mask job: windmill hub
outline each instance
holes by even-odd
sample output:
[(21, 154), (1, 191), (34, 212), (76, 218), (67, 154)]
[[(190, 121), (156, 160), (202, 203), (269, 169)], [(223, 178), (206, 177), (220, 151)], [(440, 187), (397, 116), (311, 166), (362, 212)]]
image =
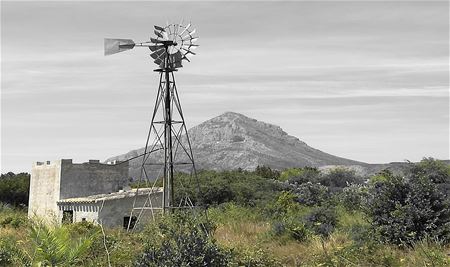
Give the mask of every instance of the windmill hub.
[(177, 43), (171, 40), (165, 40), (167, 41), (162, 41), (160, 42), (164, 45), (163, 46), (167, 47), (172, 46), (177, 46)]

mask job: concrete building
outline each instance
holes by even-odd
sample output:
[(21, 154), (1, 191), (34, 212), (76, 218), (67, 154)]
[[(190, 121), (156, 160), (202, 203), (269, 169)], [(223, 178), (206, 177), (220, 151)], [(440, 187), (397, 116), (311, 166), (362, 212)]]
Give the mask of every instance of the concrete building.
[(32, 167), (31, 177), (28, 216), (41, 218), (47, 221), (62, 222), (76, 222), (87, 221), (96, 222), (111, 227), (128, 225), (130, 219), (133, 226), (140, 210), (135, 211), (136, 216), (130, 217), (130, 213), (133, 207), (150, 206), (154, 209), (146, 208), (141, 215), (143, 220), (151, 216), (160, 209), (162, 201), (162, 190), (158, 188), (152, 190), (148, 188), (142, 188), (138, 190), (129, 188), (128, 162), (116, 162), (112, 164), (104, 164), (95, 159), (85, 163), (73, 163), (71, 159), (64, 159), (56, 161), (35, 162)]

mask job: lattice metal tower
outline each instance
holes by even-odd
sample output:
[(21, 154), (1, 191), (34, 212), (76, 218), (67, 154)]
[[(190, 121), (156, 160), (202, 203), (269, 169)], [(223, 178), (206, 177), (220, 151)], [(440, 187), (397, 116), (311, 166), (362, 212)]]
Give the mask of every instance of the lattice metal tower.
[[(150, 56), (159, 67), (153, 71), (160, 73), (158, 90), (145, 146), (143, 152), (134, 158), (142, 157), (140, 169), (139, 186), (145, 182), (145, 186), (152, 185), (144, 204), (136, 208), (136, 199), (140, 193), (141, 188), (137, 188), (136, 195), (130, 217), (136, 216), (136, 224), (147, 209), (153, 213), (155, 204), (150, 196), (159, 190), (155, 185), (162, 179), (162, 201), (161, 206), (163, 214), (175, 208), (195, 207), (188, 195), (182, 197), (179, 202), (175, 204), (174, 175), (177, 170), (190, 173), (198, 183), (192, 150), (176, 85), (174, 73), (182, 66), (182, 60), (190, 62), (190, 57), (196, 54), (192, 51), (199, 45), (193, 43), (199, 38), (193, 36), (196, 31), (191, 29), (191, 24), (168, 24), (164, 27), (154, 26), (154, 33), (156, 37), (142, 43), (136, 43), (130, 39), (105, 39), (105, 55), (109, 55), (139, 47), (148, 47), (151, 52)], [(132, 223), (130, 219), (127, 229), (129, 229)]]

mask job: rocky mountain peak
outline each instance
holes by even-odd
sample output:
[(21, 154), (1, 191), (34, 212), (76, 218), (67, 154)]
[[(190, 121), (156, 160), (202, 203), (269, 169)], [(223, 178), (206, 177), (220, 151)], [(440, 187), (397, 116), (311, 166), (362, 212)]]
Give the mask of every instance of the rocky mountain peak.
[(278, 142), (283, 141), (291, 144), (296, 143), (304, 145), (307, 144), (294, 137), (289, 135), (278, 126), (253, 119), (239, 113), (231, 112), (225, 112), (225, 113), (206, 121), (194, 127), (190, 130), (190, 134), (195, 138), (201, 133), (208, 136), (203, 136), (200, 141), (196, 138), (198, 142), (213, 141), (223, 142), (226, 141), (237, 142), (246, 140), (271, 139), (275, 138)]
[[(255, 169), (259, 165), (263, 165), (278, 169), (293, 167), (312, 166), (318, 167), (328, 165), (358, 165), (363, 163), (331, 155), (311, 147), (296, 137), (289, 135), (279, 126), (257, 120), (235, 112), (226, 112), (188, 130), (191, 142), (197, 169), (229, 170), (240, 168), (247, 170)], [(125, 154), (107, 160), (117, 159), (122, 160), (134, 157), (144, 149), (137, 149)], [(132, 160), (130, 166), (130, 175), (138, 173), (139, 163)]]

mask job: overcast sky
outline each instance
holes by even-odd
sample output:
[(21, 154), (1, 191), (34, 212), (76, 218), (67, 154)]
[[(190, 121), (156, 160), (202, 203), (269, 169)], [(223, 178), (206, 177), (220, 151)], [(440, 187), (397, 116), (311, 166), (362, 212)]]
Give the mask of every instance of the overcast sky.
[(81, 162), (91, 159), (104, 159), (143, 146), (158, 84), (158, 75), (152, 71), (155, 67), (146, 49), (136, 49), (108, 57), (103, 56), (103, 37), (131, 38), (137, 41), (147, 41), (152, 34), (154, 24), (164, 25), (166, 21), (179, 22), (182, 18), (192, 21), (200, 38), (196, 57), (176, 74), (178, 88), (188, 128), (228, 111), (238, 112), (250, 117), (281, 126), (286, 132), (299, 138), (314, 148), (339, 156), (371, 163), (411, 160), (416, 161), (427, 155), (449, 160), (449, 1), (437, 2), (243, 2), (235, 3), (213, 2), (64, 2), (9, 2), (1, 1), (1, 172), (30, 171), (32, 162), (68, 158)]

